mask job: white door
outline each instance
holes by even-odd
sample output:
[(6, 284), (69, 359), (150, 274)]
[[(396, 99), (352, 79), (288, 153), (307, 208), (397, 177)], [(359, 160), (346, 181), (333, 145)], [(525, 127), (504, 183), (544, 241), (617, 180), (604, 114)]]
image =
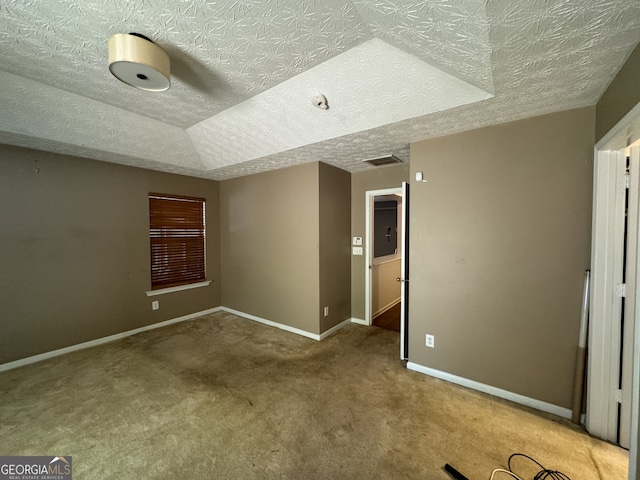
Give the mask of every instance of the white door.
[[(592, 245), (592, 279), (589, 336), (589, 368), (587, 410), (587, 429), (594, 435), (614, 441), (618, 432), (621, 443), (629, 437), (629, 479), (640, 478), (640, 470), (638, 462), (640, 449), (640, 308), (636, 306), (640, 298), (640, 283), (637, 278), (640, 267), (638, 226), (639, 206), (638, 192), (629, 191), (629, 218), (636, 239), (628, 239), (627, 243), (633, 245), (635, 258), (632, 272), (625, 272), (625, 280), (635, 282), (634, 288), (627, 288), (625, 303), (631, 303), (634, 309), (626, 313), (622, 328), (615, 320), (621, 317), (615, 315), (616, 303), (612, 288), (617, 281), (618, 247), (617, 237), (618, 209), (614, 208), (618, 201), (618, 174), (620, 162), (625, 166), (629, 155), (630, 173), (629, 185), (637, 188), (640, 183), (640, 103), (597, 143), (595, 151), (594, 214)], [(621, 388), (620, 417), (628, 418), (631, 409), (630, 422), (623, 420), (617, 423), (618, 405), (612, 408), (613, 388)], [(611, 378), (622, 381), (616, 386), (612, 386)]]
[(640, 164), (636, 147), (634, 154), (626, 150), (608, 151), (599, 154), (596, 171), (597, 176), (594, 226), (592, 271), (594, 275), (592, 284), (589, 335), (589, 372), (587, 411), (587, 429), (593, 434), (608, 441), (615, 442), (626, 448), (630, 448), (631, 430), (633, 364), (633, 335), (636, 318), (638, 243), (638, 191), (640, 184)]
[(402, 206), (402, 232), (401, 236), (402, 248), (401, 277), (400, 276), (401, 286), (401, 319), (400, 328), (401, 332), (400, 347), (400, 358), (403, 360), (408, 360), (408, 343), (409, 301), (409, 207), (410, 203), (409, 190), (409, 184), (406, 182), (402, 182), (402, 195), (403, 199)]

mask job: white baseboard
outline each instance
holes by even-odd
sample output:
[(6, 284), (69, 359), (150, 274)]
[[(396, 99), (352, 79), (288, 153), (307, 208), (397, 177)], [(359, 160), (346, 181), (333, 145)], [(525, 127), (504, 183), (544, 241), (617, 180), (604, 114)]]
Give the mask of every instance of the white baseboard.
[(398, 298), (385, 306), (376, 311), (372, 316), (372, 318), (376, 318), (377, 316), (381, 315), (395, 306), (401, 302), (401, 298)]
[(320, 341), (334, 333), (338, 330), (351, 323), (351, 319), (348, 319), (321, 334), (317, 334), (283, 324), (249, 314), (226, 307), (221, 307), (221, 310), (238, 316), (264, 324), (292, 333), (299, 335), (318, 341)]
[(2, 364), (0, 364), (0, 372), (9, 370), (55, 357), (76, 351), (104, 344), (150, 330), (164, 327), (173, 324), (189, 320), (209, 314), (224, 311), (233, 314), (255, 321), (318, 341), (322, 340), (354, 321), (354, 319), (348, 319), (335, 326), (321, 334), (316, 334), (265, 319), (225, 307), (216, 307), (211, 309), (198, 312), (131, 330), (51, 351)]
[(346, 320), (328, 330), (321, 334), (320, 335), (320, 340), (323, 340), (329, 336), (333, 334), (342, 328), (350, 324), (351, 323), (351, 319), (346, 319)]
[(365, 320), (353, 317), (350, 319), (351, 323), (359, 324), (360, 325), (369, 326), (369, 323)]
[(164, 327), (173, 324), (193, 319), (205, 315), (221, 311), (223, 307), (217, 307), (210, 309), (194, 313), (157, 323), (93, 340), (51, 351), (2, 364), (0, 364), (0, 372), (16, 368), (48, 359), (76, 351), (100, 345), (107, 343), (150, 330)]
[(511, 392), (451, 374), (427, 367), (411, 362), (407, 362), (407, 369), (421, 373), (488, 394), (504, 399), (564, 418), (571, 419), (573, 412), (569, 409)]
[(222, 307), (221, 310), (241, 317), (284, 330), (288, 332), (303, 336), (309, 338), (319, 341), (320, 339), (320, 335), (316, 334), (300, 329), (266, 319), (257, 316), (232, 309), (226, 307)]

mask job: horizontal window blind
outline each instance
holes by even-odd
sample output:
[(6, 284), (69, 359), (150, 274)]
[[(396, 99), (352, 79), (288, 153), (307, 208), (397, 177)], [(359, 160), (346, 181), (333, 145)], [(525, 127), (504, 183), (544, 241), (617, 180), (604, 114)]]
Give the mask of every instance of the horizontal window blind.
[(149, 193), (151, 272), (152, 289), (156, 289), (202, 281), (206, 279), (205, 264), (205, 199), (161, 194)]

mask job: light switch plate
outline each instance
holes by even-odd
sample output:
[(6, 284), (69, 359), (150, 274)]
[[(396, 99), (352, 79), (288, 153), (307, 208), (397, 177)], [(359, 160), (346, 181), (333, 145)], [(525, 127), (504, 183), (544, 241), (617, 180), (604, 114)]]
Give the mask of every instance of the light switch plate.
[(362, 237), (353, 237), (353, 245), (357, 246), (361, 246), (362, 244)]
[(353, 247), (353, 255), (363, 255), (363, 251), (362, 247)]

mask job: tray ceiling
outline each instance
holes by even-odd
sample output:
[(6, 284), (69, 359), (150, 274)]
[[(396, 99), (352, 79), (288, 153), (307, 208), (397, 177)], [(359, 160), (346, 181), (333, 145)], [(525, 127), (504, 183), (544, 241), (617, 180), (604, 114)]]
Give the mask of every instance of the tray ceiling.
[[(0, 4), (0, 142), (205, 178), (224, 179), (311, 161), (323, 161), (352, 172), (372, 168), (361, 160), (393, 152), (407, 162), (409, 142), (550, 112), (594, 104), (640, 39), (640, 3), (635, 0), (609, 0), (549, 2), (545, 0), (447, 0), (421, 1), (385, 0), (325, 1), (273, 0), (258, 2), (251, 0), (156, 0), (142, 3), (123, 0), (9, 0)], [(107, 41), (110, 34), (136, 32), (149, 36), (171, 56), (172, 87), (161, 93), (142, 92), (119, 82), (107, 70)], [(315, 92), (327, 95), (330, 110), (317, 110), (310, 102)]]

